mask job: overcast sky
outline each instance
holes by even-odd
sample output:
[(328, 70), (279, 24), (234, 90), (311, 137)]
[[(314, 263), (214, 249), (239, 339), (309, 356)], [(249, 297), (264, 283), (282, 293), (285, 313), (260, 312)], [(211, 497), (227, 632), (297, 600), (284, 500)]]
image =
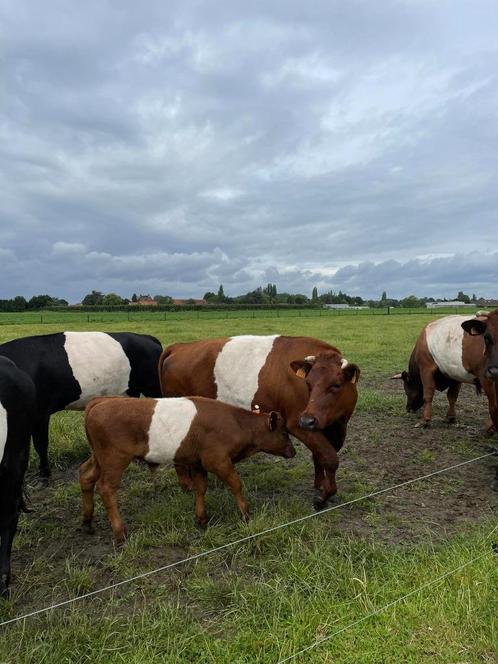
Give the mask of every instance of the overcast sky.
[(342, 290), (367, 297), (419, 295), (452, 296), (459, 290), (498, 297), (498, 10), (495, 0), (299, 1), (289, 0), (133, 1), (0, 0), (1, 105), (0, 109), (0, 298), (48, 292), (77, 302), (92, 288), (129, 297), (133, 292), (197, 297), (223, 283), (226, 294), (239, 294), (271, 280), (281, 291)]

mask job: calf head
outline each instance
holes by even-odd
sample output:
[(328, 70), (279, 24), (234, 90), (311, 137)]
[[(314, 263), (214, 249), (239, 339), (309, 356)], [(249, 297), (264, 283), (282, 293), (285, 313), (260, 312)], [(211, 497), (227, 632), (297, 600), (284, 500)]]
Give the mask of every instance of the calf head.
[(407, 400), (406, 408), (407, 412), (416, 412), (424, 405), (423, 392), (423, 387), (420, 379), (412, 377), (407, 371), (404, 371), (391, 377), (393, 379), (398, 379), (403, 381), (403, 385)]
[(484, 339), (484, 354), (485, 358), (484, 373), (485, 377), (498, 382), (498, 310), (487, 314), (478, 315), (475, 319), (462, 322), (462, 327), (466, 332), (472, 336), (482, 335)]
[(263, 430), (258, 433), (257, 445), (259, 450), (271, 454), (291, 458), (295, 456), (296, 452), (293, 446), (286, 427), (283, 417), (277, 412), (263, 413), (259, 414), (259, 407), (256, 412), (260, 418), (263, 418), (264, 423)]
[(357, 387), (360, 371), (357, 365), (349, 363), (336, 352), (332, 351), (327, 351), (315, 356), (309, 356), (303, 359), (291, 362), (290, 366), (296, 375), (306, 381), (309, 391), (309, 399), (304, 411), (300, 414), (299, 425), (302, 429), (311, 430), (323, 430), (341, 418), (351, 416), (357, 401)]

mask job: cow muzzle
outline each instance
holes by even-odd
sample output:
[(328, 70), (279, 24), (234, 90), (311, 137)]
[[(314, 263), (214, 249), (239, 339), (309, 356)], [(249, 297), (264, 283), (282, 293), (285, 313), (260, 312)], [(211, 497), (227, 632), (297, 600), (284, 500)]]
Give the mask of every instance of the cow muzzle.
[(485, 375), (486, 377), (494, 381), (498, 381), (498, 366), (489, 366), (486, 368)]
[(300, 428), (307, 430), (316, 430), (317, 426), (317, 418), (311, 415), (304, 414), (299, 417), (299, 424)]

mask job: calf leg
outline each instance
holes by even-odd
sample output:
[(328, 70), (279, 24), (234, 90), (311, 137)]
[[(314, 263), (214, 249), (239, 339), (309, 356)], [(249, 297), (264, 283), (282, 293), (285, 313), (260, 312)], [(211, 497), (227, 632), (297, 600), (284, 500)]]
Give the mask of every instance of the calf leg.
[(3, 528), (0, 532), (0, 597), (6, 599), (9, 597), (9, 588), (11, 577), (11, 569), (10, 565), (12, 545), (15, 534), (17, 530), (18, 520), (19, 516), (17, 514), (13, 520), (12, 518), (10, 525)]
[(202, 528), (206, 528), (209, 518), (205, 509), (205, 496), (208, 484), (207, 472), (201, 467), (198, 467), (192, 470), (192, 476), (191, 481), (193, 485), (195, 493), (195, 511), (198, 524)]
[(235, 499), (241, 514), (242, 519), (247, 522), (249, 519), (249, 506), (242, 493), (242, 485), (240, 477), (233, 464), (231, 459), (227, 458), (224, 462), (218, 465), (213, 471), (229, 488)]
[(46, 414), (42, 414), (36, 419), (33, 430), (33, 441), (35, 449), (39, 457), (40, 462), (39, 471), (40, 476), (45, 483), (48, 483), (48, 479), (50, 476), (50, 469), (48, 455), (48, 448), (49, 426), (50, 415)]
[(127, 536), (127, 529), (119, 511), (117, 498), (117, 494), (124, 471), (132, 459), (123, 457), (110, 456), (105, 463), (100, 464), (101, 473), (97, 483), (97, 489), (102, 499), (109, 519), (111, 523), (114, 541), (118, 545), (122, 544)]
[(454, 423), (456, 420), (456, 412), (455, 408), (461, 386), (461, 383), (457, 382), (452, 382), (447, 392), (448, 405), (447, 418), (448, 423)]
[(242, 493), (242, 485), (239, 474), (237, 472), (230, 457), (226, 456), (214, 458), (212, 456), (206, 459), (202, 459), (203, 464), (206, 469), (215, 474), (228, 486), (236, 501), (240, 511), (243, 520), (248, 521), (249, 517), (249, 511), (248, 504)]
[(79, 477), (80, 484), (82, 495), (83, 528), (89, 533), (93, 532), (92, 523), (94, 512), (94, 494), (95, 486), (100, 474), (100, 470), (93, 454), (90, 458), (80, 466)]

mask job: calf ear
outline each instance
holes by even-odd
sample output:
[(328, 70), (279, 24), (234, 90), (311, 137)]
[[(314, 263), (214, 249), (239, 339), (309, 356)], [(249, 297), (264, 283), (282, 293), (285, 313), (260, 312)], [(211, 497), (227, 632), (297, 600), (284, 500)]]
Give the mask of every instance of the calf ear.
[(464, 321), (461, 325), (464, 330), (471, 336), (476, 336), (484, 334), (487, 325), (486, 321), (484, 321), (477, 319), (472, 319), (470, 320)]
[(343, 373), (345, 377), (349, 381), (354, 384), (358, 382), (360, 374), (360, 368), (355, 364), (348, 363), (343, 369)]
[(313, 361), (307, 358), (303, 360), (296, 360), (291, 362), (290, 366), (297, 377), (305, 378), (311, 369), (313, 365)]
[(275, 411), (271, 411), (268, 416), (268, 428), (270, 432), (274, 432), (276, 430), (278, 422), (278, 413)]

